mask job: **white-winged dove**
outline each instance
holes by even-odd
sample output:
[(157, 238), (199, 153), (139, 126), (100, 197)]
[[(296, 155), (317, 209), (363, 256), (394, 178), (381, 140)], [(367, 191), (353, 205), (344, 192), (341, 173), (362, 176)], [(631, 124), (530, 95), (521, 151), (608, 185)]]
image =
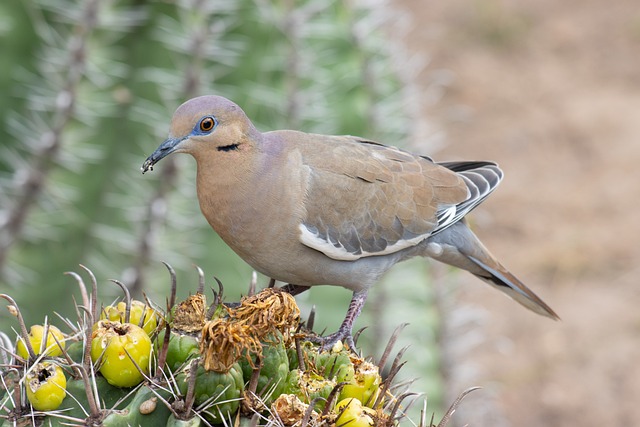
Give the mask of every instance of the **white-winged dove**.
[(346, 317), (339, 330), (325, 338), (326, 347), (341, 339), (352, 346), (351, 329), (365, 302), (368, 290), (396, 263), (415, 256), (429, 257), (470, 272), (536, 313), (557, 319), (555, 312), (498, 262), (466, 225), (463, 217), (489, 195), (501, 181), (503, 174), (495, 163), (482, 161), (435, 163), (429, 158), (352, 136), (329, 136), (285, 130), (260, 133), (238, 105), (220, 96), (203, 96), (189, 100), (177, 109), (172, 119), (169, 136), (142, 165), (143, 174), (166, 155), (178, 152), (191, 154), (197, 162), (197, 193), (201, 210), (211, 226), (236, 253), (256, 270), (273, 279), (287, 283), (286, 289), (295, 294), (319, 284), (342, 286), (354, 292)]

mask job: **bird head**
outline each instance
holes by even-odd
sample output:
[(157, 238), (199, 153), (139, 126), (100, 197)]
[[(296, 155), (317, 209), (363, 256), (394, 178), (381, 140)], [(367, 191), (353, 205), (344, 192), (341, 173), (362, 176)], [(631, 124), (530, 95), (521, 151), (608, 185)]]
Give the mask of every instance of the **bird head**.
[(257, 132), (241, 108), (225, 98), (218, 96), (201, 96), (190, 100), (182, 104), (174, 113), (168, 138), (146, 159), (142, 166), (142, 172), (153, 170), (153, 166), (162, 159), (172, 153), (187, 153), (193, 155), (197, 160), (199, 156), (210, 156), (214, 153), (223, 153), (241, 149), (241, 145), (247, 143), (251, 134)]

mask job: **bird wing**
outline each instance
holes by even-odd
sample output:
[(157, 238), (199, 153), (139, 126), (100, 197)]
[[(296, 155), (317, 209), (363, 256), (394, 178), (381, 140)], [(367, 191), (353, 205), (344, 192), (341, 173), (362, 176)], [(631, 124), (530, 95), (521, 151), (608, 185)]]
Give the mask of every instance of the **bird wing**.
[(468, 199), (469, 193), (465, 180), (456, 173), (433, 162), (428, 158), (413, 155), (399, 149), (351, 137), (333, 137), (303, 134), (295, 144), (302, 154), (302, 161), (309, 169), (304, 205), (304, 216), (300, 226), (300, 240), (305, 245), (320, 251), (331, 258), (341, 260), (355, 260), (362, 257), (389, 254), (417, 244), (456, 218), (456, 206)]
[(447, 216), (440, 214), (438, 218), (438, 226), (433, 230), (432, 234), (436, 234), (457, 222), (478, 205), (498, 186), (503, 177), (503, 173), (496, 163), (485, 161), (458, 161), (456, 162), (438, 162), (438, 164), (454, 172), (463, 179), (469, 191), (469, 195), (467, 199), (455, 206), (455, 208), (446, 212)]

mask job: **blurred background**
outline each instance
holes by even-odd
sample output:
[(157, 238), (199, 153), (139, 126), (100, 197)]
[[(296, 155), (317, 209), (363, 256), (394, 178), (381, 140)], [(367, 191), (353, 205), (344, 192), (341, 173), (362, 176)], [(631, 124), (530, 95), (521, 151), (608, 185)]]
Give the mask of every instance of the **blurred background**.
[[(632, 0), (605, 3), (594, 0), (564, 2), (511, 0), (385, 1), (267, 0), (210, 1), (4, 0), (0, 6), (0, 289), (15, 297), (29, 323), (41, 323), (46, 315), (60, 327), (54, 312), (70, 317), (77, 285), (64, 271), (82, 272), (79, 263), (94, 270), (105, 304), (120, 296), (108, 279), (121, 279), (134, 293), (162, 303), (170, 286), (163, 260), (176, 269), (180, 295), (195, 291), (198, 280), (194, 265), (204, 268), (208, 286), (215, 287), (214, 275), (224, 283), (228, 300), (236, 300), (247, 290), (252, 271), (217, 238), (197, 209), (194, 184), (195, 163), (187, 156), (168, 157), (151, 173), (141, 176), (140, 165), (165, 137), (172, 112), (182, 101), (200, 94), (218, 93), (239, 103), (261, 131), (288, 128), (328, 134), (356, 134), (441, 159), (498, 160), (507, 175), (501, 187), (471, 218), (474, 228), (496, 255), (558, 312), (564, 321), (552, 322), (530, 314), (474, 278), (419, 259), (395, 267), (374, 292), (357, 326), (367, 326), (360, 340), (365, 353), (378, 357), (395, 326), (408, 322), (397, 348), (408, 344), (404, 379), (418, 378), (411, 389), (427, 395), (428, 411), (439, 415), (466, 387), (483, 386), (465, 400), (454, 418), (454, 425), (517, 426), (632, 425), (640, 414), (635, 402), (640, 398), (640, 323), (638, 273), (640, 222), (636, 220), (640, 182), (638, 174), (640, 122), (640, 10)], [(350, 297), (347, 291), (322, 287), (297, 298), (305, 314), (317, 306), (316, 329), (334, 330), (342, 319)], [(0, 329), (8, 333), (17, 324), (6, 310), (0, 310)], [(423, 402), (420, 397), (410, 415), (416, 421)]]

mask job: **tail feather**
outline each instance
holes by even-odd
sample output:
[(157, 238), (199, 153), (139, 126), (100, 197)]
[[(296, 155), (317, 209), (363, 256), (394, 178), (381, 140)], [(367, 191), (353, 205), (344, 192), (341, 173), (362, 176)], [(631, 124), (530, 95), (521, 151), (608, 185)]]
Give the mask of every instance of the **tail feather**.
[(559, 316), (540, 298), (504, 267), (496, 259), (486, 248), (462, 220), (442, 231), (442, 232), (427, 239), (426, 246), (426, 254), (439, 261), (468, 271), (507, 295), (525, 307), (538, 314), (557, 320)]
[(498, 263), (498, 269), (493, 268), (472, 256), (467, 258), (491, 275), (489, 276), (473, 274), (506, 294), (514, 300), (535, 313), (557, 320), (561, 318), (539, 297), (527, 287), (516, 277)]

